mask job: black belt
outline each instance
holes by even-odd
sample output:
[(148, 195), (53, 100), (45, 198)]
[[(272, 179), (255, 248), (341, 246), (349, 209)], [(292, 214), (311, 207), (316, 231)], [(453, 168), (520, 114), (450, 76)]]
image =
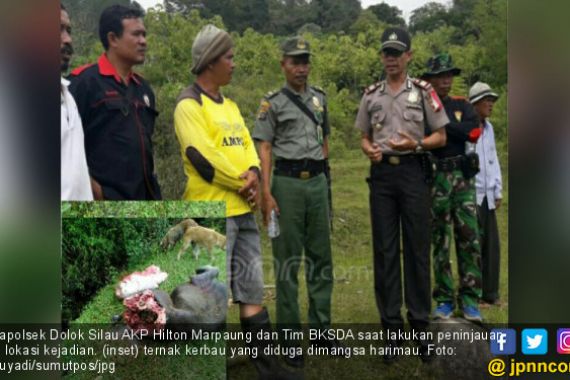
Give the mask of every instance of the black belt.
[(418, 155), (413, 154), (399, 155), (395, 155), (383, 154), (381, 159), (380, 164), (387, 164), (395, 166), (403, 164), (416, 163), (418, 162)]
[(463, 156), (453, 156), (455, 157), (450, 157), (438, 159), (436, 163), (437, 170), (446, 172), (450, 172), (456, 170), (461, 170), (462, 166), (463, 158)]
[(276, 160), (275, 164), (275, 168), (273, 172), (274, 175), (291, 177), (295, 178), (308, 179), (316, 176), (324, 172), (325, 163), (324, 160), (311, 160), (307, 159), (303, 160), (285, 160)]

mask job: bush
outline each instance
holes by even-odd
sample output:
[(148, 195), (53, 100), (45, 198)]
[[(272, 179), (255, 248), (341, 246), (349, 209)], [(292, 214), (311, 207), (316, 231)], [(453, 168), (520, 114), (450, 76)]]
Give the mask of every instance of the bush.
[(62, 228), (63, 237), (62, 246), (62, 319), (65, 323), (76, 318), (84, 307), (94, 295), (112, 279), (125, 270), (142, 262), (157, 248), (160, 241), (169, 228), (181, 219), (114, 219), (92, 218), (64, 218)]

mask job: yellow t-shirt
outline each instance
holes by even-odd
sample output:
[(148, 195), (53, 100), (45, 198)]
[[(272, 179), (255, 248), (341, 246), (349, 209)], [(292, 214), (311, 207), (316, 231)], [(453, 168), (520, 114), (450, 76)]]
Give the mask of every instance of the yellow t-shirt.
[[(226, 201), (226, 216), (230, 217), (247, 213), (252, 211), (250, 205), (237, 191), (244, 185), (245, 180), (238, 178), (251, 167), (260, 168), (259, 160), (252, 140), (237, 105), (232, 101), (223, 97), (221, 102), (217, 102), (201, 92), (196, 93), (196, 84), (193, 89), (195, 98), (185, 98), (177, 104), (174, 114), (174, 121), (177, 138), (180, 144), (185, 174), (188, 179), (182, 199), (196, 201)], [(190, 161), (186, 153), (189, 147), (193, 149), (194, 154), (202, 157), (201, 162), (210, 174), (213, 168), (213, 176), (208, 175), (204, 178)]]

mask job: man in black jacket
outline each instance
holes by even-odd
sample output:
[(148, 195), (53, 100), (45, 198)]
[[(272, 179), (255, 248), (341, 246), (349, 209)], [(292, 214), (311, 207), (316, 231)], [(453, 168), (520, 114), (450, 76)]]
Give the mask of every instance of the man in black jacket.
[(480, 134), (478, 115), (465, 97), (449, 96), (454, 77), (460, 74), (461, 70), (453, 66), (450, 54), (441, 53), (431, 58), (427, 64), (428, 71), (421, 77), (430, 82), (441, 99), (450, 122), (445, 126), (448, 138), (446, 145), (432, 151), (437, 160), (437, 169), (434, 183), (432, 211), (434, 216), (432, 236), (435, 282), (434, 297), (438, 305), (434, 314), (435, 318), (448, 319), (455, 309), (454, 284), (450, 261), (450, 251), (453, 226), (454, 232), (460, 282), (457, 299), (465, 319), (481, 323), (482, 319), (478, 306), (481, 295), (481, 258), (475, 198), (474, 176), (478, 170), (478, 162), (475, 150), (475, 144)]
[(146, 31), (142, 19), (143, 15), (141, 11), (135, 8), (118, 5), (114, 5), (105, 9), (101, 15), (99, 25), (100, 38), (105, 50), (96, 63), (83, 66), (72, 71), (70, 90), (76, 101), (84, 128), (86, 154), (95, 200), (156, 200), (161, 199), (160, 189), (154, 171), (151, 139), (156, 115), (154, 94), (148, 83), (139, 75), (131, 70), (133, 66), (144, 62), (146, 50)]

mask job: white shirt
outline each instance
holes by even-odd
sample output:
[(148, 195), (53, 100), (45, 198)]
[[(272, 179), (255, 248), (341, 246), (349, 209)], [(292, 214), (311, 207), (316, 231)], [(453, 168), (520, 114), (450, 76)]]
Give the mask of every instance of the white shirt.
[(68, 90), (69, 82), (61, 77), (61, 201), (88, 201), (93, 200), (93, 196), (90, 181), (85, 152), (84, 141), (84, 134), (80, 116), (75, 102), (72, 96)]
[(480, 165), (480, 170), (476, 177), (476, 193), (477, 203), (480, 207), (484, 198), (487, 197), (488, 208), (491, 210), (495, 209), (495, 201), (502, 198), (502, 179), (499, 161), (497, 156), (495, 140), (492, 124), (487, 120), (485, 120), (482, 134), (476, 145), (476, 151), (479, 157)]

